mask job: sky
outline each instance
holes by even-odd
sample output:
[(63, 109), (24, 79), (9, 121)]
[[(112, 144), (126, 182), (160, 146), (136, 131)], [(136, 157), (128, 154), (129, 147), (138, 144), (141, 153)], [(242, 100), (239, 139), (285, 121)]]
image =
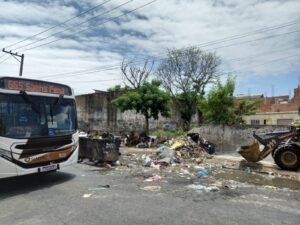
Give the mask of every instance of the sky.
[[(120, 65), (123, 59), (132, 61), (136, 66), (143, 64), (143, 60), (148, 59), (155, 60), (155, 66), (159, 65), (159, 59), (166, 57), (168, 50), (196, 46), (206, 52), (213, 52), (223, 61), (218, 70), (224, 80), (227, 74), (231, 74), (236, 77), (236, 86), (235, 95), (249, 95), (263, 94), (267, 96), (292, 94), (300, 81), (300, 0), (158, 0), (151, 3), (151, 0), (28, 0), (0, 0), (0, 47), (25, 55), (23, 76), (27, 78), (44, 80), (66, 84), (72, 87), (77, 95), (91, 93), (95, 90), (105, 90), (115, 85), (122, 84)], [(0, 76), (19, 76), (19, 61), (5, 53), (0, 53)]]

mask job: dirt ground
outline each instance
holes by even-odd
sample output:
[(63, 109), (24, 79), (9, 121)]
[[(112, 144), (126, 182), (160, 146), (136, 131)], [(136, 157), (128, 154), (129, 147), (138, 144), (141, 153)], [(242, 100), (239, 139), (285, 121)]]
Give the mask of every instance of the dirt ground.
[[(265, 160), (258, 163), (251, 163), (247, 162), (240, 157), (229, 155), (218, 155), (207, 158), (200, 162), (196, 163), (193, 161), (185, 160), (184, 163), (178, 164), (174, 164), (158, 169), (142, 166), (142, 158), (148, 155), (155, 155), (157, 150), (155, 149), (147, 149), (127, 148), (121, 148), (120, 165), (129, 169), (139, 169), (143, 171), (151, 171), (150, 173), (158, 174), (164, 177), (170, 176), (172, 177), (177, 176), (192, 180), (201, 179), (201, 184), (205, 183), (207, 188), (214, 187), (218, 187), (215, 189), (230, 188), (231, 183), (234, 186), (245, 183), (276, 188), (287, 188), (296, 190), (300, 190), (300, 175), (299, 171), (290, 171), (282, 170), (276, 166), (271, 160)], [(200, 174), (202, 170), (204, 174)]]

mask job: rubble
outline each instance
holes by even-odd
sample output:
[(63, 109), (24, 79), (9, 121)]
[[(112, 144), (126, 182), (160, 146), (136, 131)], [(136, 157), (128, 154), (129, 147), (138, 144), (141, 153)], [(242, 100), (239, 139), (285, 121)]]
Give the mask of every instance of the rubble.
[(183, 136), (176, 138), (168, 141), (168, 142), (163, 145), (159, 145), (158, 149), (157, 150), (157, 157), (160, 162), (164, 162), (168, 164), (168, 165), (174, 163), (179, 163), (185, 160), (195, 161), (193, 162), (199, 163), (203, 162), (205, 158), (212, 158), (212, 156), (207, 153), (205, 149), (195, 142), (188, 136)]
[[(240, 188), (243, 183), (266, 186), (264, 185), (283, 187), (287, 186), (293, 189), (297, 188), (299, 184), (299, 180), (289, 181), (270, 168), (266, 168), (264, 164), (251, 163), (238, 160), (234, 161), (230, 158), (213, 157), (200, 143), (201, 137), (196, 135), (192, 136), (188, 136), (182, 136), (165, 141), (163, 144), (158, 144), (156, 148), (145, 149), (131, 148), (122, 149), (122, 157), (117, 161), (111, 164), (103, 163), (102, 165), (108, 168), (118, 166), (118, 168), (108, 169), (104, 169), (102, 173), (117, 173), (124, 174), (129, 173), (129, 176), (135, 177), (140, 184), (139, 188), (144, 191), (161, 192), (168, 190), (167, 186), (176, 184), (184, 185), (185, 190), (190, 189), (201, 192), (219, 192), (234, 190)], [(87, 163), (87, 158), (82, 161)]]

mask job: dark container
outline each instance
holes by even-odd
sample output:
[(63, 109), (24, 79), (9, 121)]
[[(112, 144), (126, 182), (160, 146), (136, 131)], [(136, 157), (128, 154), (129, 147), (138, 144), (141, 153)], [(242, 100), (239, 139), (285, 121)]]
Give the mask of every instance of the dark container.
[(88, 158), (92, 160), (97, 160), (100, 162), (114, 162), (118, 160), (119, 158), (119, 149), (121, 141), (118, 139), (109, 138), (101, 139), (94, 139), (87, 137), (80, 137), (79, 142), (79, 157), (82, 158)]

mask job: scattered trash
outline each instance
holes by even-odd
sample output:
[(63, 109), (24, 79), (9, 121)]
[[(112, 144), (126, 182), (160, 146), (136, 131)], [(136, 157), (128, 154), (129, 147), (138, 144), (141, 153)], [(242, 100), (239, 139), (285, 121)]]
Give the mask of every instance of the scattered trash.
[(229, 189), (233, 190), (237, 189), (237, 185), (224, 185), (223, 189), (224, 188), (225, 189)]
[(139, 148), (149, 148), (149, 147), (148, 143), (140, 142), (142, 143), (137, 144), (136, 147)]
[(178, 174), (183, 175), (193, 176), (194, 175), (187, 170), (182, 168), (180, 169), (180, 173)]
[(206, 169), (205, 168), (201, 166), (197, 165), (192, 165), (192, 168), (202, 170)]
[(204, 190), (207, 188), (203, 185), (193, 184), (189, 185), (188, 184), (187, 188), (195, 190)]
[(199, 133), (188, 133), (187, 135), (195, 142), (204, 149), (205, 149), (208, 154), (214, 154), (216, 153), (216, 149), (214, 144), (205, 139), (206, 138), (201, 137)]
[(205, 190), (208, 192), (218, 192), (220, 189), (218, 187), (214, 186), (209, 186), (208, 188), (207, 186)]
[(200, 177), (204, 175), (208, 175), (209, 173), (209, 171), (207, 170), (200, 170), (196, 172), (196, 176)]
[(160, 165), (158, 164), (154, 164), (154, 162), (151, 162), (151, 163), (150, 167), (154, 168), (158, 170), (160, 170)]
[(109, 162), (104, 162), (102, 165), (103, 167), (108, 169), (112, 168), (111, 164), (107, 163)]
[(107, 189), (108, 188), (103, 187), (100, 187), (96, 188), (90, 188), (87, 190), (91, 191), (95, 191)]
[(85, 198), (88, 198), (92, 196), (93, 194), (94, 193), (88, 193), (90, 194), (85, 194), (81, 197)]
[(246, 173), (249, 174), (251, 173), (251, 168), (249, 167), (248, 166), (245, 170)]
[(126, 165), (128, 166), (126, 167), (131, 168), (136, 168), (136, 165), (131, 163), (130, 163)]
[(99, 185), (96, 187), (109, 188), (110, 188), (110, 185)]
[[(263, 165), (259, 166), (255, 166), (248, 162), (235, 162), (217, 159), (213, 160), (205, 160), (211, 157), (200, 145), (193, 141), (190, 137), (185, 136), (176, 138), (158, 146), (157, 151), (152, 149), (142, 150), (136, 150), (126, 149), (122, 151), (122, 158), (111, 165), (107, 162), (102, 163), (102, 167), (109, 168), (113, 165), (121, 165), (115, 170), (120, 174), (125, 174), (125, 176), (135, 176), (138, 183), (137, 187), (144, 191), (159, 192), (162, 188), (168, 190), (167, 185), (172, 185), (179, 184), (184, 186), (185, 188), (192, 189), (201, 194), (219, 192), (221, 190), (230, 194), (236, 189), (242, 192), (243, 183), (247, 183), (261, 184), (264, 188), (273, 189), (277, 188), (270, 186), (277, 182), (279, 187), (284, 186), (279, 178), (279, 175), (269, 168), (266, 169)], [(109, 190), (105, 191), (111, 185), (99, 185), (93, 188), (88, 188), (89, 193), (83, 195), (82, 198), (95, 198), (97, 191), (102, 194), (104, 192), (109, 192)], [(111, 170), (102, 169), (103, 173), (111, 173)], [(296, 186), (293, 182), (291, 186)], [(129, 168), (137, 168), (135, 169), (127, 169)], [(135, 152), (135, 154), (129, 152)], [(81, 176), (85, 176), (83, 173)]]
[(177, 140), (171, 145), (171, 149), (175, 150), (180, 148), (184, 146), (185, 144), (184, 140)]
[(214, 186), (207, 186), (195, 184), (192, 184), (187, 186), (189, 189), (193, 189), (199, 191), (214, 192), (218, 192), (220, 189), (218, 187)]
[(146, 157), (145, 155), (145, 158), (143, 159), (143, 163), (142, 161), (143, 166), (148, 167), (152, 166), (151, 165), (152, 160), (148, 154)]
[(159, 186), (144, 186), (146, 187), (141, 187), (142, 190), (148, 191), (157, 192), (161, 190), (161, 187)]
[(268, 185), (265, 185), (264, 188), (275, 190), (278, 189), (276, 187)]
[(156, 182), (160, 181), (164, 179), (165, 178), (159, 175), (155, 174), (154, 175), (150, 177), (143, 181), (146, 182)]

